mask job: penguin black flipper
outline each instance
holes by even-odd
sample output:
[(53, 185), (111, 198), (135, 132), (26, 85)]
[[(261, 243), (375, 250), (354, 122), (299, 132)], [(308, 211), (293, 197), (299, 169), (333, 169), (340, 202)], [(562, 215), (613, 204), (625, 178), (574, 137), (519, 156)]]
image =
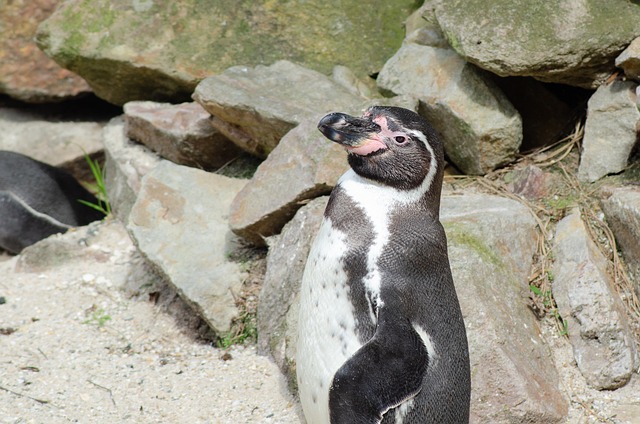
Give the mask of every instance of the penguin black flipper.
[(361, 347), (335, 374), (329, 393), (329, 410), (332, 424), (368, 424), (379, 423), (388, 410), (417, 395), (421, 388), (429, 360), (427, 348), (411, 323), (407, 318), (393, 312), (396, 308), (381, 307), (378, 311), (378, 325), (374, 337)]

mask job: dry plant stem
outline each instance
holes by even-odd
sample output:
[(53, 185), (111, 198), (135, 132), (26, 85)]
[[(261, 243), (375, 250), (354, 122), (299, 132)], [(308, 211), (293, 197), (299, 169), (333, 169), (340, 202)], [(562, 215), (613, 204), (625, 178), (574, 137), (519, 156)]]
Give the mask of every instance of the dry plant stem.
[(0, 390), (10, 393), (19, 397), (27, 398), (32, 400), (41, 404), (46, 404), (51, 405), (49, 401), (40, 399), (14, 391), (10, 389), (0, 386)]
[[(614, 235), (608, 226), (601, 220), (588, 208), (583, 208), (581, 212), (586, 217), (587, 227), (591, 239), (598, 243), (598, 239), (596, 231), (599, 230), (604, 234), (610, 247), (611, 254), (606, 256), (612, 268), (611, 274), (616, 291), (626, 305), (631, 311), (636, 318), (640, 317), (640, 303), (636, 295), (631, 281), (622, 264), (618, 253)], [(604, 252), (603, 246), (599, 246), (600, 250)]]
[[(582, 122), (578, 122), (575, 127), (573, 133), (553, 144), (521, 157), (512, 165), (492, 172), (483, 177), (453, 176), (446, 177), (455, 180), (465, 187), (475, 184), (490, 192), (515, 200), (527, 207), (536, 222), (541, 235), (538, 239), (537, 254), (538, 260), (534, 267), (529, 282), (545, 292), (551, 291), (551, 282), (549, 278), (550, 248), (550, 239), (549, 224), (558, 214), (538, 203), (520, 197), (508, 191), (502, 182), (501, 177), (523, 162), (527, 161), (539, 167), (547, 167), (556, 166), (562, 174), (565, 185), (576, 197), (575, 205), (580, 207), (591, 238), (609, 261), (616, 290), (623, 300), (629, 314), (632, 318), (640, 322), (640, 303), (635, 293), (630, 279), (624, 268), (617, 251), (613, 234), (607, 225), (593, 213), (591, 198), (600, 186), (582, 186), (572, 172), (567, 170), (565, 163), (574, 148), (578, 148), (584, 134), (584, 126)], [(603, 243), (597, 237), (598, 233), (603, 233), (608, 242)], [(550, 310), (557, 308), (552, 298), (550, 304), (546, 306)], [(562, 323), (556, 320), (556, 324), (562, 332)], [(612, 247), (610, 254), (607, 244)]]
[(114, 406), (117, 406), (115, 401), (113, 397), (113, 393), (112, 390), (106, 387), (94, 382), (91, 380), (87, 380), (87, 382), (95, 386), (96, 387), (101, 389), (109, 393), (110, 398)]

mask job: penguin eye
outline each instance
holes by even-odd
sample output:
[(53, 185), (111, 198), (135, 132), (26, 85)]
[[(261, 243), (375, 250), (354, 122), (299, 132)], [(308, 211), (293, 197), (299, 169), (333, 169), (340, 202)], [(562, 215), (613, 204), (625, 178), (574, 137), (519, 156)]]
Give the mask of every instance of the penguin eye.
[(396, 143), (399, 145), (405, 144), (408, 140), (407, 137), (403, 136), (397, 136), (394, 138)]

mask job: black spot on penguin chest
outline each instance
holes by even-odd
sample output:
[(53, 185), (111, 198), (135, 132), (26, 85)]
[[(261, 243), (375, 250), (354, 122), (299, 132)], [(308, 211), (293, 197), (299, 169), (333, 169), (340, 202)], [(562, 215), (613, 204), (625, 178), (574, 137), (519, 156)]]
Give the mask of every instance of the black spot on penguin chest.
[[(325, 217), (330, 219), (333, 228), (346, 235), (347, 248), (341, 257), (342, 266), (347, 276), (347, 285), (349, 289), (349, 300), (354, 307), (356, 322), (356, 333), (361, 343), (368, 341), (373, 335), (375, 331), (375, 324), (371, 318), (370, 312), (372, 307), (370, 297), (365, 287), (364, 280), (368, 272), (367, 264), (369, 250), (376, 235), (372, 223), (367, 216), (364, 210), (359, 206), (338, 186), (333, 191), (325, 211)], [(334, 275), (327, 278), (335, 278)]]

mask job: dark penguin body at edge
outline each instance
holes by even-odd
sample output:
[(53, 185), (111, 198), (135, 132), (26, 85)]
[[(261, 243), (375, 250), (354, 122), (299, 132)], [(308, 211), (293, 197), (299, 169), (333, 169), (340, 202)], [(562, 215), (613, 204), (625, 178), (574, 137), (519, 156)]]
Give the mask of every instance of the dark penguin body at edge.
[(101, 213), (79, 202), (80, 199), (96, 205), (97, 199), (82, 186), (75, 178), (65, 171), (18, 153), (7, 151), (0, 151), (0, 247), (12, 253), (18, 253), (26, 247), (53, 234), (64, 232), (72, 227), (84, 225), (104, 217)]
[(331, 139), (347, 146), (352, 170), (342, 177), (332, 194), (325, 212), (325, 218), (311, 251), (302, 284), (297, 362), (298, 380), (301, 400), (308, 423), (467, 423), (469, 418), (470, 383), (468, 350), (465, 329), (449, 266), (445, 233), (439, 221), (439, 209), (443, 162), (442, 148), (430, 126), (415, 113), (397, 108), (373, 107), (361, 118), (327, 117), (330, 128), (322, 131)]

